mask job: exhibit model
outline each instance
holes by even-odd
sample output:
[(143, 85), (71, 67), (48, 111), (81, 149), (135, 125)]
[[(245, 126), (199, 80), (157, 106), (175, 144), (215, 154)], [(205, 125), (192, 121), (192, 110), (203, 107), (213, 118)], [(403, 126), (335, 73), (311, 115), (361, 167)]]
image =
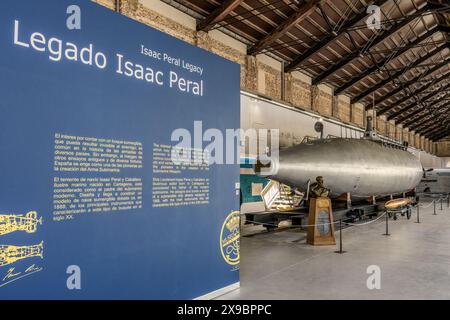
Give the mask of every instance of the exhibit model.
[[(407, 151), (407, 146), (402, 144), (390, 143), (381, 140), (373, 129), (372, 118), (368, 116), (367, 127), (364, 137), (360, 139), (338, 138), (329, 138), (312, 140), (280, 151), (278, 161), (262, 162), (257, 162), (255, 166), (256, 173), (287, 186), (291, 187), (293, 195), (302, 192), (305, 200), (311, 197), (325, 196), (333, 199), (333, 207), (339, 208), (339, 203), (345, 202), (345, 209), (336, 212), (335, 219), (342, 218), (354, 221), (366, 215), (370, 216), (375, 215), (379, 209), (384, 209), (386, 201), (377, 201), (387, 197), (387, 201), (398, 197), (403, 201), (389, 202), (390, 210), (409, 206), (415, 201), (414, 197), (406, 198), (406, 194), (414, 196), (414, 190), (422, 178), (423, 170), (420, 162), (414, 155)], [(301, 217), (305, 207), (300, 205), (291, 207), (292, 211), (297, 211), (290, 216)], [(252, 215), (251, 219), (258, 219), (257, 215)], [(303, 200), (302, 204), (307, 206), (308, 202)], [(274, 222), (273, 215), (268, 220)], [(408, 216), (412, 210), (407, 208)]]
[(432, 168), (425, 170), (423, 177), (417, 191), (423, 192), (425, 196), (426, 195), (438, 194), (447, 193), (450, 191), (450, 169), (446, 168)]

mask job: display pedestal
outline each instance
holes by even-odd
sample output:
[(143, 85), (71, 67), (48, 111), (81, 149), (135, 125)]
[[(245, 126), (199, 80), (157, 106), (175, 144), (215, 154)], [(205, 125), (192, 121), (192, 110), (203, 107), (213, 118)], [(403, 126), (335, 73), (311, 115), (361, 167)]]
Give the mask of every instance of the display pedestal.
[(313, 245), (336, 245), (334, 234), (333, 214), (332, 213), (331, 200), (328, 198), (320, 197), (318, 198), (312, 198), (310, 201), (309, 218), (307, 236), (307, 243)]

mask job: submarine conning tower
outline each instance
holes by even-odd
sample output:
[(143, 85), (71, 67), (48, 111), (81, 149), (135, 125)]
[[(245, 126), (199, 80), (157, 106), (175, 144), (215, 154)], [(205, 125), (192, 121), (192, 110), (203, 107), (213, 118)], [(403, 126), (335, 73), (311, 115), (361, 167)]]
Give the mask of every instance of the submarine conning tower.
[(375, 141), (381, 141), (381, 140), (377, 133), (375, 129), (374, 130), (373, 120), (372, 116), (367, 116), (366, 121), (367, 122), (366, 126), (366, 130), (364, 134), (364, 139), (369, 139)]

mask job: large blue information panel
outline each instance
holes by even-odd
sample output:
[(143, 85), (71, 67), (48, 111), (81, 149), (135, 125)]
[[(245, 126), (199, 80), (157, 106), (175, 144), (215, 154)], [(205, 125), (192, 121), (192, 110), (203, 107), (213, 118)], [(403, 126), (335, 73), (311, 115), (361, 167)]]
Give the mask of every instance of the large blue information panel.
[(211, 155), (201, 151), (227, 129), (239, 128), (239, 69), (238, 65), (127, 18), (89, 1), (59, 0), (1, 0), (0, 5), (0, 299), (191, 299), (239, 281), (239, 236), (238, 197), (239, 163), (210, 164)]

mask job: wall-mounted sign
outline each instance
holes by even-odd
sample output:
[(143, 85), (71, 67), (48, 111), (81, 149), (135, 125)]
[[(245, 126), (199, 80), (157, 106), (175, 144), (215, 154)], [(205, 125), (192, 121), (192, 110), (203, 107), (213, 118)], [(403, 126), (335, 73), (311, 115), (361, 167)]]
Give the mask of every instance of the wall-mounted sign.
[[(238, 262), (238, 221), (228, 219), (230, 213), (238, 209), (239, 199), (234, 187), (239, 178), (239, 164), (215, 165), (199, 161), (175, 163), (172, 159), (178, 141), (173, 141), (172, 133), (177, 129), (193, 130), (195, 121), (200, 121), (204, 129), (214, 128), (224, 132), (228, 128), (239, 128), (239, 69), (238, 65), (127, 18), (89, 1), (60, 0), (56, 1), (2, 0), (0, 6), (0, 299), (187, 299), (197, 297), (239, 281)], [(195, 136), (195, 147), (186, 151), (191, 159), (202, 159), (205, 143)]]

